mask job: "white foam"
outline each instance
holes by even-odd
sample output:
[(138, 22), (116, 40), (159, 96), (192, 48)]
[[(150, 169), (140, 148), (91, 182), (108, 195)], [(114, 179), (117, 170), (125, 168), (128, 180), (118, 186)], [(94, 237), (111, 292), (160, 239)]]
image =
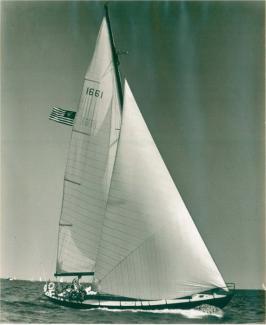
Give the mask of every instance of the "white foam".
[(171, 309), (153, 310), (133, 309), (112, 309), (100, 307), (101, 308), (94, 308), (89, 310), (99, 310), (111, 312), (124, 312), (141, 313), (145, 313), (166, 314), (174, 314), (181, 315), (189, 319), (200, 319), (209, 316), (213, 316), (218, 318), (222, 318), (223, 316), (223, 311), (217, 308), (217, 310), (210, 312), (194, 309), (182, 310), (184, 309)]

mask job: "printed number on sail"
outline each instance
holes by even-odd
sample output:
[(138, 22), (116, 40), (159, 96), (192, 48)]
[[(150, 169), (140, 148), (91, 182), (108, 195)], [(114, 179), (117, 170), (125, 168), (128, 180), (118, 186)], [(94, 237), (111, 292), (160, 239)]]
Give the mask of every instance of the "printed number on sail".
[(93, 88), (89, 88), (88, 86), (86, 93), (87, 94), (91, 96), (99, 97), (102, 98), (103, 96), (103, 91), (97, 90)]

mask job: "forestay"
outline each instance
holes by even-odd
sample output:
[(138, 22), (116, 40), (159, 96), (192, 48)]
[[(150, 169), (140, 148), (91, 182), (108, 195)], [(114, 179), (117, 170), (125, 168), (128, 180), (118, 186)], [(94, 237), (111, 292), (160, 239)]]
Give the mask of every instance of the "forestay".
[(125, 87), (122, 123), (118, 149), (110, 189), (106, 213), (96, 265), (96, 277), (99, 281), (99, 288), (102, 292), (131, 297), (147, 299), (167, 299), (183, 297), (215, 287), (226, 287), (223, 280), (174, 184), (145, 123), (127, 83)]
[(120, 110), (109, 36), (106, 21), (104, 17), (99, 33), (93, 58), (86, 74), (78, 111), (75, 120), (72, 132), (67, 164), (64, 181), (63, 200), (59, 228), (57, 263), (56, 273), (81, 272), (94, 271), (96, 256), (101, 235), (104, 215), (117, 146), (117, 140), (121, 123)]

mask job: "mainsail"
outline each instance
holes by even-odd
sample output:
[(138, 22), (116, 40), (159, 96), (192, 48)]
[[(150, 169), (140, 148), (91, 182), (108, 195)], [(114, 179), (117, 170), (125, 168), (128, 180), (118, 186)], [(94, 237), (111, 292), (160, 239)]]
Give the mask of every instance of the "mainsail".
[(119, 97), (108, 27), (105, 18), (102, 23), (94, 55), (86, 75), (79, 108), (74, 123), (64, 183), (64, 192), (60, 222), (57, 267), (57, 274), (94, 272), (99, 291), (116, 295), (145, 299), (169, 299), (183, 297), (217, 287), (226, 287), (223, 279), (205, 245), (165, 165), (148, 129), (127, 83), (125, 84), (122, 123), (121, 121)]
[(72, 132), (64, 181), (63, 198), (59, 229), (57, 263), (56, 274), (64, 274), (78, 272), (94, 272), (96, 256), (100, 240), (107, 199), (116, 151), (121, 119), (120, 106), (114, 69), (114, 65), (109, 34), (105, 17), (104, 17), (99, 33), (94, 54), (90, 65), (86, 73), (79, 108), (76, 115)]

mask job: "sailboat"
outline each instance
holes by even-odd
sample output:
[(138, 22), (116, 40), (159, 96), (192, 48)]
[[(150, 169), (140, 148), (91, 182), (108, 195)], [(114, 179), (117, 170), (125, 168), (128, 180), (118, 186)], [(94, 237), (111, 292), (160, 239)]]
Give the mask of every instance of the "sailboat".
[[(59, 224), (56, 277), (75, 277), (72, 283), (64, 287), (58, 282), (47, 282), (43, 290), (46, 297), (57, 304), (77, 308), (142, 309), (186, 309), (205, 304), (223, 307), (229, 302), (233, 294), (232, 285), (226, 284), (199, 233), (172, 179), (143, 118), (126, 79), (123, 90), (120, 76), (118, 55), (114, 42), (107, 5), (105, 5), (105, 12), (98, 36), (94, 53), (85, 77), (79, 107), (76, 113), (55, 107), (50, 119), (69, 125), (73, 124), (64, 180), (62, 206)], [(88, 277), (87, 284), (78, 283), (81, 277)]]

